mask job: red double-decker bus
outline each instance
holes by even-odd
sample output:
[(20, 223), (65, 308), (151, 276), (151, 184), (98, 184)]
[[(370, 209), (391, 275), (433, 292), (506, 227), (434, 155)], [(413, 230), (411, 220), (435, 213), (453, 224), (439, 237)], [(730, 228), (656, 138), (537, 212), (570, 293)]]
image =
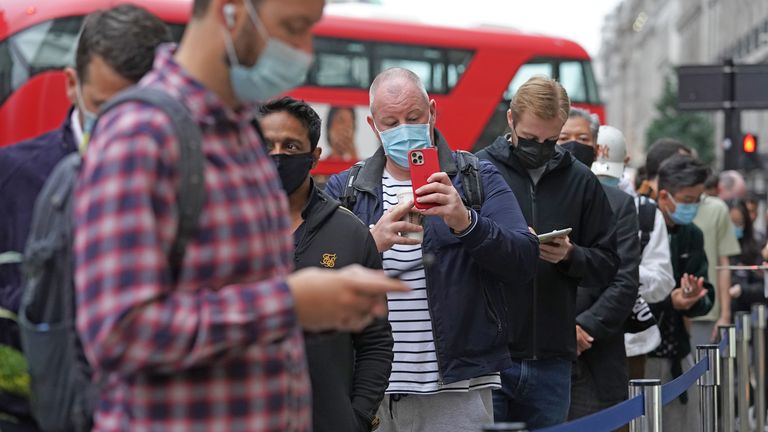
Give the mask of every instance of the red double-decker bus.
[[(365, 121), (368, 111), (368, 88), (378, 72), (394, 66), (409, 68), (421, 77), (429, 93), (437, 102), (437, 125), (455, 149), (474, 150), (489, 144), (506, 129), (506, 111), (511, 97), (519, 86), (533, 75), (542, 74), (560, 80), (574, 103), (604, 117), (588, 53), (580, 46), (569, 40), (499, 28), (454, 28), (391, 20), (343, 16), (331, 11), (315, 28), (315, 61), (303, 86), (289, 94), (312, 104), (326, 123), (320, 136), (325, 158), (316, 170), (315, 174), (331, 174), (346, 168), (356, 160), (370, 156), (378, 146), (374, 135)], [(83, 18), (88, 12), (125, 2), (120, 0), (4, 0), (0, 6), (0, 147), (54, 129), (62, 122), (68, 107), (62, 68), (73, 64), (76, 41)], [(180, 38), (191, 11), (191, 0), (130, 0), (135, 4), (145, 7), (168, 23), (175, 37)]]

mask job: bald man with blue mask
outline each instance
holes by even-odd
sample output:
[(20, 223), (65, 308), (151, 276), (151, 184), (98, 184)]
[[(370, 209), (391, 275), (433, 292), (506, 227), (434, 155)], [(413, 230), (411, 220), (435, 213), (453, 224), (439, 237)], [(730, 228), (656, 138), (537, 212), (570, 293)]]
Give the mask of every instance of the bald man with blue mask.
[[(385, 398), (379, 409), (380, 431), (389, 432), (420, 430), (461, 431), (478, 430), (485, 424), (493, 422), (492, 390), (500, 387), (499, 371), (512, 365), (507, 342), (515, 330), (508, 313), (509, 305), (532, 278), (538, 251), (537, 239), (529, 232), (514, 195), (498, 172), (490, 163), (477, 160), (477, 173), (484, 189), (484, 199), (475, 203), (467, 200), (464, 183), (468, 178), (459, 172), (456, 152), (452, 151), (445, 136), (435, 126), (437, 118), (436, 102), (429, 98), (419, 77), (408, 69), (392, 68), (378, 75), (371, 86), (369, 125), (381, 143), (379, 150), (361, 166), (355, 175), (349, 170), (329, 178), (326, 190), (333, 197), (342, 198), (349, 189), (354, 190), (355, 200), (348, 200), (351, 210), (369, 226), (378, 249), (382, 254), (384, 271), (392, 277), (397, 277), (412, 289), (409, 293), (388, 295), (389, 315), (394, 342), (394, 360)], [(435, 205), (427, 210), (416, 210), (412, 197), (398, 202), (398, 196), (414, 197), (407, 157), (409, 150), (437, 148), (440, 171), (431, 175), (427, 184), (414, 191), (417, 202)], [(424, 215), (423, 226), (402, 220), (410, 211)], [(423, 237), (409, 236), (410, 231), (423, 233)]]

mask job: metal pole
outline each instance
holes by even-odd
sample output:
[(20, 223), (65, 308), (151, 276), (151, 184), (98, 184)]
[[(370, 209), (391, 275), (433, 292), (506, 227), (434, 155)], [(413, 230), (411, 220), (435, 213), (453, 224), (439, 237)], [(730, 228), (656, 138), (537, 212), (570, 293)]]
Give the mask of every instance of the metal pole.
[(636, 379), (629, 382), (629, 398), (631, 399), (641, 394), (644, 401), (644, 415), (634, 419), (629, 424), (629, 428), (630, 432), (660, 432), (662, 429), (662, 418), (661, 411), (662, 407), (661, 392), (661, 381), (658, 379)]
[(753, 350), (756, 380), (755, 397), (755, 414), (757, 431), (762, 432), (765, 430), (766, 403), (765, 392), (766, 369), (765, 356), (766, 342), (765, 338), (766, 322), (766, 305), (762, 304), (752, 304), (752, 322), (754, 338)]
[(725, 101), (724, 116), (724, 124), (723, 169), (737, 169), (741, 168), (742, 158), (741, 147), (740, 143), (741, 139), (741, 124), (740, 111), (733, 106), (733, 102), (735, 90), (735, 76), (733, 59), (726, 59), (724, 63), (724, 97)]
[(750, 403), (749, 398), (750, 356), (749, 343), (751, 339), (751, 317), (749, 312), (736, 312), (735, 319), (737, 338), (737, 360), (738, 382), (737, 394), (738, 406), (739, 432), (750, 432), (749, 415), (749, 409)]
[(735, 362), (737, 350), (736, 343), (736, 327), (732, 325), (725, 326), (719, 326), (721, 340), (727, 339), (728, 343), (725, 349), (720, 352), (722, 360), (721, 365), (722, 370), (721, 377), (722, 384), (720, 393), (722, 402), (722, 432), (735, 432), (735, 419), (736, 415), (735, 410)]
[(697, 345), (697, 363), (706, 357), (708, 360), (708, 369), (706, 373), (699, 378), (698, 382), (700, 394), (700, 403), (702, 422), (702, 432), (717, 432), (718, 428), (718, 399), (717, 394), (720, 383), (720, 356), (718, 346), (713, 344)]

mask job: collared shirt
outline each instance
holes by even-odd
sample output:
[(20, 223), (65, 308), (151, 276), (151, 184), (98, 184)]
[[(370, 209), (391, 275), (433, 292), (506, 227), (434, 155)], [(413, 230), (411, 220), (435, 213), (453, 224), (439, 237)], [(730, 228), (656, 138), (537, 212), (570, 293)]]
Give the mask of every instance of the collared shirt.
[(80, 123), (79, 114), (79, 109), (76, 107), (73, 108), (70, 117), (70, 122), (72, 131), (75, 141), (80, 146), (83, 141), (84, 136), (82, 128)]
[(157, 108), (135, 102), (122, 104), (102, 117), (88, 148), (76, 193), (75, 240), (78, 330), (98, 381), (105, 381), (95, 415), (95, 431), (302, 431), (310, 429), (310, 391), (302, 337), (293, 308), (293, 300), (285, 279), (292, 269), (292, 247), (287, 201), (274, 168), (251, 124), (253, 109), (230, 110), (216, 96), (185, 72), (172, 58), (173, 48), (165, 45), (158, 50), (154, 68), (139, 85), (157, 88), (179, 98), (190, 110), (203, 135), (206, 199), (195, 233), (186, 250), (179, 283), (172, 283), (167, 254), (177, 229), (178, 146), (170, 119)]

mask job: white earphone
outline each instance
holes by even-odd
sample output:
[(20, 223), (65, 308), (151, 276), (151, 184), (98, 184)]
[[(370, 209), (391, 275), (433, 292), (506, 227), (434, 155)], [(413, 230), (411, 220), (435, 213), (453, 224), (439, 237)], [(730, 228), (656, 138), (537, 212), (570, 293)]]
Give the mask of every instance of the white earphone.
[(222, 10), (227, 27), (231, 29), (235, 26), (235, 7), (232, 3), (228, 3), (223, 6)]

